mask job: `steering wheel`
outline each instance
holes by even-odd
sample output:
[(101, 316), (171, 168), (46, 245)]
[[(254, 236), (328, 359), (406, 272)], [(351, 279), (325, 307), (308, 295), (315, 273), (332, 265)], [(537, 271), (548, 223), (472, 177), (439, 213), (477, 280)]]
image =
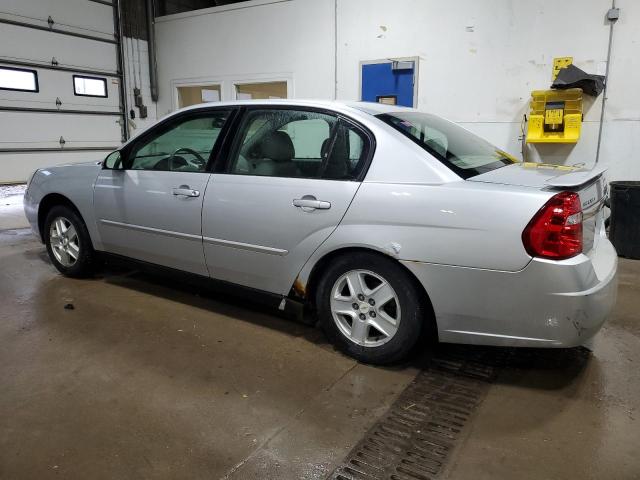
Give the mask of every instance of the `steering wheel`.
[(185, 147), (180, 147), (172, 153), (168, 159), (168, 168), (170, 171), (173, 170), (173, 160), (175, 156), (179, 153), (187, 153), (192, 155), (196, 157), (200, 163), (199, 168), (203, 168), (207, 162), (200, 154), (192, 149)]

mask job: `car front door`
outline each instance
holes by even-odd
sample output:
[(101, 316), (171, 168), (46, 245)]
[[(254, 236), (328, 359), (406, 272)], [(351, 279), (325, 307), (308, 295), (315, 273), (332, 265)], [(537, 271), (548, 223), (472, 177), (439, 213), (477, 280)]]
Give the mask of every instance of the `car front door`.
[(106, 251), (141, 260), (202, 275), (208, 275), (202, 245), (201, 214), (204, 195), (210, 176), (209, 167), (224, 126), (230, 114), (231, 110), (208, 110), (186, 113), (165, 121), (123, 149), (121, 163), (110, 168), (107, 161), (97, 180), (94, 192), (94, 206), (98, 228)]
[(257, 107), (245, 111), (221, 172), (212, 175), (203, 204), (203, 242), (207, 266), (212, 277), (273, 293), (286, 294), (303, 265), (313, 252), (335, 229), (343, 217), (357, 190), (373, 150), (370, 134), (350, 121), (333, 114), (313, 110)]

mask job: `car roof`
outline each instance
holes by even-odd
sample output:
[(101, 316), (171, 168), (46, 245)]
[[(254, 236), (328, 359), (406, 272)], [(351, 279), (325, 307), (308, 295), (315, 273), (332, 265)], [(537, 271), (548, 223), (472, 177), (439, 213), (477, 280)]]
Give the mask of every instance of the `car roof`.
[(215, 107), (258, 106), (262, 105), (269, 106), (291, 106), (323, 108), (337, 112), (374, 116), (379, 114), (415, 110), (406, 107), (396, 106), (370, 102), (352, 101), (322, 100), (296, 99), (262, 99), (258, 100), (242, 100), (202, 103), (181, 108), (172, 112), (155, 122), (136, 132), (128, 140), (124, 145), (128, 144), (151, 129), (161, 121), (167, 119), (184, 112)]
[(395, 105), (391, 105), (374, 102), (353, 101), (351, 102), (341, 102), (343, 105), (354, 108), (366, 113), (373, 115), (406, 111), (415, 111), (415, 109), (407, 107)]
[(303, 99), (262, 99), (258, 100), (241, 100), (217, 102), (210, 102), (197, 104), (179, 109), (172, 113), (183, 112), (207, 107), (244, 106), (269, 105), (298, 106), (307, 106), (325, 108), (333, 110), (339, 110), (345, 107), (358, 110), (365, 113), (372, 115), (402, 111), (410, 111), (415, 109), (398, 106), (371, 102), (355, 101), (321, 100)]

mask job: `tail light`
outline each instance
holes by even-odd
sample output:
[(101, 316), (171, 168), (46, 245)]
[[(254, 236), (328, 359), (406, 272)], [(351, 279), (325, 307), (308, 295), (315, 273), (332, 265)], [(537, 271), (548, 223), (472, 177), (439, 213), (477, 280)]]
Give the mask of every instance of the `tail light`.
[(566, 259), (577, 255), (583, 251), (582, 208), (579, 195), (573, 192), (561, 192), (551, 198), (535, 215), (524, 230), (522, 236), (524, 246), (529, 255), (536, 257), (540, 257), (557, 260)]

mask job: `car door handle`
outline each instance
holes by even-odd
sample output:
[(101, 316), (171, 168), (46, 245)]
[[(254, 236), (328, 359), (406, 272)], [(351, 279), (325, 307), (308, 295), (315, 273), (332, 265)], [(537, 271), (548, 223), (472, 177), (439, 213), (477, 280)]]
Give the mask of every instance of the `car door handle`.
[(293, 206), (301, 208), (306, 211), (309, 211), (317, 209), (328, 209), (332, 206), (330, 202), (318, 200), (312, 196), (305, 196), (302, 198), (293, 200)]
[(175, 196), (196, 197), (197, 197), (201, 194), (198, 190), (192, 189), (188, 186), (186, 185), (182, 185), (178, 187), (174, 187), (172, 190), (172, 194)]

